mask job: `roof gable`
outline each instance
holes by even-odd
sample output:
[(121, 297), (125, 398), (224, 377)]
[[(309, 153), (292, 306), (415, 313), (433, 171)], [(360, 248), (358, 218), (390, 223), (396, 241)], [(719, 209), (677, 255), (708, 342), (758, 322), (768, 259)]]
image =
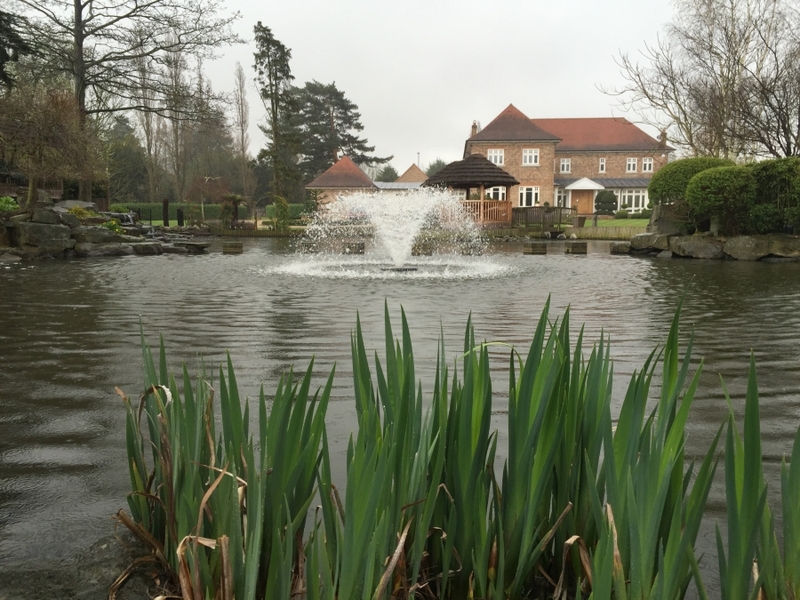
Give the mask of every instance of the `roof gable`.
[(532, 119), (533, 124), (559, 137), (561, 141), (556, 147), (556, 152), (581, 151), (670, 151), (675, 150), (647, 134), (634, 124), (623, 118), (611, 117), (607, 118), (578, 118)]
[(479, 141), (553, 141), (558, 142), (560, 138), (552, 133), (545, 130), (527, 117), (511, 103), (507, 108), (478, 133), (468, 139), (468, 142)]
[(308, 188), (376, 188), (375, 184), (348, 156), (344, 156), (326, 171), (304, 187)]
[(403, 183), (421, 183), (428, 179), (428, 177), (417, 165), (412, 163), (412, 164), (401, 176), (396, 179), (396, 182)]

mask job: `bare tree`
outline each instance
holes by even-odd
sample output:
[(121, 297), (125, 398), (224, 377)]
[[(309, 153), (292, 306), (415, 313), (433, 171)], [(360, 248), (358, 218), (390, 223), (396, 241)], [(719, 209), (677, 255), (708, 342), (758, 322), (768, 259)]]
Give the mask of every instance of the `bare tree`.
[(737, 116), (741, 123), (743, 138), (766, 154), (776, 157), (795, 156), (800, 155), (800, 37), (797, 33), (800, 22), (797, 11), (793, 11), (776, 21), (775, 28), (767, 34), (761, 34), (760, 39), (765, 52), (765, 59), (758, 69), (748, 68), (742, 81), (737, 108)]
[(732, 157), (759, 152), (753, 144), (740, 117), (741, 92), (745, 81), (753, 73), (763, 73), (769, 62), (769, 52), (763, 41), (774, 40), (781, 28), (780, 24), (785, 15), (781, 9), (782, 0), (676, 0), (676, 7), (678, 16), (655, 45), (647, 45), (642, 53), (642, 63), (624, 53), (617, 59), (627, 84), (610, 92), (618, 95), (623, 106), (639, 114), (645, 122), (669, 133), (670, 140), (691, 154)]
[[(94, 114), (132, 110), (165, 112), (165, 82), (160, 75), (160, 66), (176, 55), (211, 56), (218, 47), (239, 40), (230, 27), (239, 14), (226, 15), (221, 13), (222, 4), (214, 0), (11, 0), (18, 12), (27, 15), (28, 39), (35, 40), (39, 54), (47, 63), (50, 70), (70, 77), (82, 125)], [(81, 197), (90, 194), (89, 182), (81, 181)], [(152, 90), (149, 103), (142, 98), (142, 90)], [(145, 71), (136, 67), (144, 62)]]
[(251, 211), (251, 215), (255, 216), (255, 206), (253, 197), (255, 186), (255, 177), (250, 166), (249, 145), (250, 140), (248, 132), (249, 124), (249, 104), (246, 97), (247, 85), (246, 76), (241, 64), (237, 62), (234, 75), (235, 83), (233, 95), (233, 106), (234, 116), (233, 120), (235, 149), (238, 156), (241, 179), (242, 193)]
[(95, 137), (82, 126), (80, 112), (71, 93), (57, 82), (46, 85), (20, 80), (12, 91), (0, 99), (0, 145), (5, 149), (8, 159), (28, 177), (28, 207), (34, 206), (37, 183), (41, 180), (65, 177), (91, 177), (99, 170), (99, 160)]

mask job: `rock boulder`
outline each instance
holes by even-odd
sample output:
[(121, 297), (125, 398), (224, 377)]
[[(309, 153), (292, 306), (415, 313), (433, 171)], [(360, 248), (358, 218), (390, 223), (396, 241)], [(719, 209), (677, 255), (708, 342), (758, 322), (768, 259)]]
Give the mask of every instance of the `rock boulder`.
[(630, 242), (632, 250), (644, 250), (648, 249), (665, 250), (669, 250), (669, 240), (670, 236), (666, 234), (654, 233), (642, 233), (632, 237)]
[(738, 236), (727, 239), (723, 249), (726, 254), (738, 260), (749, 261), (754, 261), (771, 254), (770, 249), (770, 236)]
[(29, 222), (17, 222), (16, 227), (16, 240), (19, 246), (23, 248), (27, 254), (38, 255), (56, 255), (75, 246), (75, 241), (70, 236), (71, 228), (58, 224), (49, 224)]
[(675, 236), (670, 238), (669, 250), (680, 256), (687, 257), (710, 259), (719, 259), (723, 258), (725, 254), (723, 250), (724, 244), (721, 240), (712, 237), (704, 236)]
[(124, 241), (123, 237), (104, 227), (82, 226), (72, 229), (72, 236), (78, 244), (99, 244), (120, 243)]

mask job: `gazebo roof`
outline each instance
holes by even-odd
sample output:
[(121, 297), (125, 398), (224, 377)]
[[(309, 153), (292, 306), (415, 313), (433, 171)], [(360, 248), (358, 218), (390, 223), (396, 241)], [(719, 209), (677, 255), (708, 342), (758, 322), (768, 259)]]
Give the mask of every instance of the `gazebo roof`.
[(520, 184), (515, 178), (480, 154), (473, 154), (462, 160), (450, 163), (436, 174), (429, 178), (422, 185), (427, 187), (434, 186), (444, 186), (461, 189), (475, 188), (479, 187), (512, 186)]

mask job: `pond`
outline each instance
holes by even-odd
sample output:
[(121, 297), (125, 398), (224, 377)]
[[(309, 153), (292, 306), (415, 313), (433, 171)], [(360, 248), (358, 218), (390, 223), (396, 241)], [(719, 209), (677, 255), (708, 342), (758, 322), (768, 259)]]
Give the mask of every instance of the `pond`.
[[(556, 242), (547, 256), (522, 255), (520, 244), (495, 244), (482, 256), (462, 257), (451, 265), (420, 258), (418, 272), (389, 273), (375, 269), (367, 275), (346, 263), (316, 267), (295, 253), (287, 239), (246, 240), (243, 255), (222, 255), (215, 244), (208, 255), (44, 261), (0, 268), (0, 575), (29, 570), (48, 573), (80, 568), (82, 552), (113, 529), (112, 515), (124, 506), (129, 487), (124, 438), (124, 410), (114, 386), (136, 398), (142, 388), (140, 323), (151, 346), (163, 335), (171, 368), (176, 372), (182, 361), (195, 373), (204, 365), (212, 372), (230, 351), (242, 393), (254, 399), (262, 382), (270, 395), (283, 372), (305, 369), (313, 356), (320, 383), (335, 363), (338, 375), (328, 418), (330, 441), (341, 479), (346, 441), (355, 424), (350, 382), (350, 335), (359, 314), (368, 346), (382, 353), (385, 302), (397, 331), (401, 305), (409, 318), (422, 387), (429, 391), (440, 330), (454, 359), (460, 349), (465, 323), (471, 313), (478, 338), (527, 347), (545, 301), (551, 296), (553, 317), (570, 307), (573, 330), (584, 324), (588, 342), (598, 341), (601, 331), (611, 336), (615, 375), (614, 397), (618, 408), (631, 373), (665, 339), (680, 297), (685, 293), (681, 333), (695, 335), (695, 363), (704, 362), (704, 373), (688, 431), (689, 454), (702, 455), (728, 411), (719, 378), (723, 376), (737, 410), (741, 412), (751, 349), (759, 367), (763, 447), (771, 492), (777, 492), (781, 456), (789, 452), (800, 418), (800, 264), (767, 264), (730, 261), (666, 260), (609, 255), (607, 242), (590, 242), (588, 255), (566, 255)], [(496, 423), (501, 426), (506, 405), (508, 348), (493, 349)], [(713, 520), (723, 512), (723, 489), (717, 484), (709, 501), (710, 514), (700, 545), (713, 551)], [(504, 451), (502, 430), (498, 454)]]

